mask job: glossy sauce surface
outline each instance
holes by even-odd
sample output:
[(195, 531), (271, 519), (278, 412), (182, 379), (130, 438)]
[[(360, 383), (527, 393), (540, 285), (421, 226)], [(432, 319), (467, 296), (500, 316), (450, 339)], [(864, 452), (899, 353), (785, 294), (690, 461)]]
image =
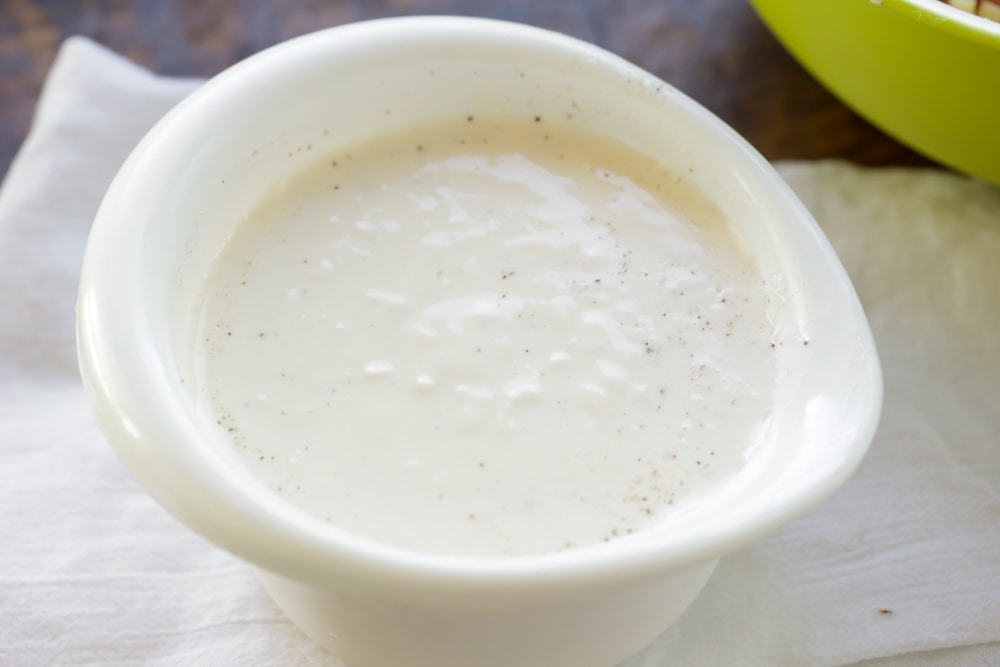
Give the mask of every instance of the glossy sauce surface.
[(208, 278), (197, 348), (201, 407), (228, 433), (236, 454), (251, 474), (284, 498), (321, 519), (374, 540), (427, 552), (497, 556), (546, 553), (614, 539), (648, 526), (706, 486), (736, 472), (773, 407), (775, 364), (762, 277), (716, 208), (675, 173), (667, 172), (651, 159), (580, 131), (550, 126), (540, 118), (506, 125), (468, 117), (455, 123), (406, 131), (332, 155), (272, 191), (232, 238)]

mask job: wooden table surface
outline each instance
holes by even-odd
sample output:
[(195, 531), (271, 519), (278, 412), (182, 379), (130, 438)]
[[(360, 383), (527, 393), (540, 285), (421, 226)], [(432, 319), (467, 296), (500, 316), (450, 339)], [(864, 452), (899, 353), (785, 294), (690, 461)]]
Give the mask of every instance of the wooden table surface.
[(85, 35), (162, 75), (209, 76), (252, 53), (280, 41), (316, 29), (369, 18), (411, 14), (462, 14), (506, 19), (541, 26), (594, 42), (628, 59), (681, 89), (723, 118), (770, 159), (799, 159), (842, 158), (869, 165), (921, 165), (929, 162), (872, 127), (827, 92), (784, 51), (744, 0), (119, 0), (0, 0), (0, 179), (28, 131), (40, 88), (63, 39), (71, 35)]

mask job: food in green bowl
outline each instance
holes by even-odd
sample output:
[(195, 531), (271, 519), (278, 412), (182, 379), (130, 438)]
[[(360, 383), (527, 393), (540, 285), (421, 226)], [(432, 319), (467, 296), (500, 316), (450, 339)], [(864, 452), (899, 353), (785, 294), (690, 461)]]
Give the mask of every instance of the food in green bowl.
[(903, 143), (952, 168), (1000, 184), (1000, 30), (1000, 23), (987, 19), (997, 7), (994, 1), (956, 0), (961, 5), (979, 10), (979, 16), (936, 0), (751, 0), (761, 17), (783, 44), (813, 75), (861, 115)]
[(963, 11), (996, 21), (1000, 21), (1000, 1), (996, 0), (939, 0)]

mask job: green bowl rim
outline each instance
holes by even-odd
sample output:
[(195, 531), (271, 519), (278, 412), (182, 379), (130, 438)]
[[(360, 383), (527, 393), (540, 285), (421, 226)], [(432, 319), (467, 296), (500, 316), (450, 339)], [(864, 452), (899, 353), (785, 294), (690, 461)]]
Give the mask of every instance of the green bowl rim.
[(880, 4), (916, 20), (924, 22), (985, 46), (1000, 50), (1000, 23), (959, 9), (939, 0), (869, 0), (874, 4)]

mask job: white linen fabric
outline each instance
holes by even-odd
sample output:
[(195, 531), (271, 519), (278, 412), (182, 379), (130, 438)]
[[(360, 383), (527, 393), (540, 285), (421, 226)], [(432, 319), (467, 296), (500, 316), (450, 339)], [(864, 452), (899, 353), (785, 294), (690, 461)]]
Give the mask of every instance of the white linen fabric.
[[(817, 666), (914, 667), (1000, 665), (1000, 394), (1000, 189), (937, 170), (863, 169), (840, 162), (779, 164), (780, 171), (815, 214), (849, 271), (870, 319), (883, 361), (886, 394), (883, 419), (868, 458), (847, 485), (814, 511), (752, 547), (724, 558), (700, 599), (666, 634), (621, 667), (703, 666)], [(117, 462), (90, 413), (76, 368), (73, 308), (85, 240), (100, 199), (120, 164), (148, 127), (200, 82), (156, 77), (83, 38), (66, 41), (46, 83), (31, 133), (0, 189), (0, 535), (0, 665), (341, 665), (298, 632), (262, 591), (248, 565), (200, 539), (150, 500)]]

